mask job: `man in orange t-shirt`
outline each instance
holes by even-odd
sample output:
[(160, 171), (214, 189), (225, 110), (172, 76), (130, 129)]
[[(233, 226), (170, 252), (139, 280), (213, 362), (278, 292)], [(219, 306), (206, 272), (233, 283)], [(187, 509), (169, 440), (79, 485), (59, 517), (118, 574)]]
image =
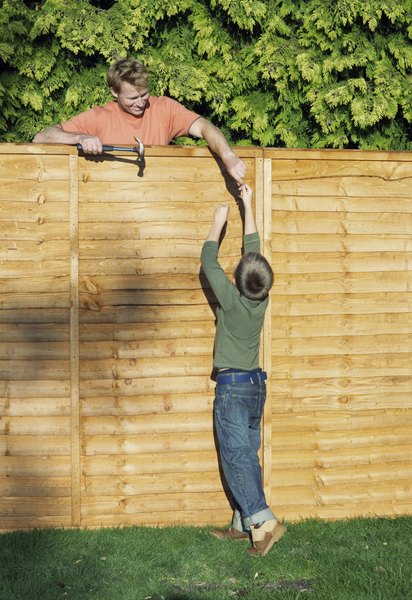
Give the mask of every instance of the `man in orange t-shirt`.
[(235, 155), (222, 132), (210, 122), (196, 113), (187, 109), (178, 102), (165, 96), (150, 96), (148, 89), (148, 75), (146, 67), (135, 59), (118, 59), (109, 69), (107, 78), (109, 87), (114, 100), (103, 106), (96, 106), (60, 124), (53, 125), (38, 133), (32, 141), (39, 143), (81, 144), (85, 154), (101, 154), (103, 144), (118, 145), (135, 145), (135, 137), (139, 138), (145, 145), (167, 145), (176, 137), (187, 135), (204, 139), (212, 151), (220, 157), (229, 173), (239, 185), (243, 185), (243, 179), (247, 168), (244, 162)]

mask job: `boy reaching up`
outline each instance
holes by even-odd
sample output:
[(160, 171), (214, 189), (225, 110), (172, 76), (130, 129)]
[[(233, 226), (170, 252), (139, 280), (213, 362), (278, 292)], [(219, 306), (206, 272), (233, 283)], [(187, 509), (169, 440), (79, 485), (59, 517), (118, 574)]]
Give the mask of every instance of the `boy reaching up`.
[(234, 270), (232, 282), (227, 278), (218, 261), (218, 248), (220, 236), (228, 218), (229, 205), (221, 205), (216, 208), (213, 222), (201, 253), (201, 266), (219, 303), (214, 350), (214, 367), (217, 371), (214, 407), (214, 421), (223, 472), (235, 504), (232, 526), (226, 531), (212, 530), (211, 534), (220, 539), (246, 539), (251, 535), (252, 547), (248, 549), (249, 555), (264, 556), (286, 531), (286, 527), (277, 519), (266, 503), (258, 454), (261, 442), (261, 432), (260, 425), (266, 398), (266, 383), (267, 375), (259, 366), (260, 336), (268, 303), (268, 294), (273, 284), (273, 272), (269, 263), (260, 253), (260, 243), (252, 208), (252, 189), (244, 183), (239, 189), (244, 208), (244, 253)]

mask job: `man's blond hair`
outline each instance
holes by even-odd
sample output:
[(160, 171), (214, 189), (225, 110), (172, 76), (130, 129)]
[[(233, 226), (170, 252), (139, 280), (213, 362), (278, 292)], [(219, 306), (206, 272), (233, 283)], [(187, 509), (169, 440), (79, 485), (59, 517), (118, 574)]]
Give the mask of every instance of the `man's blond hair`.
[(113, 89), (115, 93), (120, 93), (122, 83), (127, 82), (135, 87), (139, 90), (146, 90), (148, 85), (148, 73), (145, 65), (135, 59), (129, 58), (123, 58), (118, 60), (110, 66), (107, 76), (107, 80), (109, 88)]

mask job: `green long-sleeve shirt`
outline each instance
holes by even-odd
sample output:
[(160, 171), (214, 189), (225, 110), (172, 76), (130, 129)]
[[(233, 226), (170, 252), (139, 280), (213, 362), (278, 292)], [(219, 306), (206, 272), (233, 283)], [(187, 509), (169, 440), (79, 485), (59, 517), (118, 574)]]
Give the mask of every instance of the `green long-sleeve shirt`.
[[(213, 241), (206, 241), (203, 246), (201, 254), (201, 265), (211, 287), (220, 305), (217, 311), (217, 320), (214, 355), (214, 367), (219, 368), (234, 368), (244, 370), (252, 370), (259, 367), (260, 336), (263, 325), (265, 311), (268, 305), (268, 297), (262, 300), (251, 300), (241, 295), (237, 287), (230, 282), (218, 262), (218, 243)], [(260, 252), (260, 246), (259, 233), (253, 233), (244, 236), (244, 252)]]

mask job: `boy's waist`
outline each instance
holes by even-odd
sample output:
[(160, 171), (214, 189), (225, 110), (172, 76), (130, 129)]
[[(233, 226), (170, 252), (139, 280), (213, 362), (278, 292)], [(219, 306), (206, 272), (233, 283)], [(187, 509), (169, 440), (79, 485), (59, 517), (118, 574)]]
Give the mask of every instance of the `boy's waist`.
[(216, 378), (216, 382), (220, 384), (245, 383), (259, 383), (264, 382), (267, 378), (267, 373), (260, 368), (249, 371), (242, 370), (230, 368), (228, 369), (221, 369), (217, 374)]

